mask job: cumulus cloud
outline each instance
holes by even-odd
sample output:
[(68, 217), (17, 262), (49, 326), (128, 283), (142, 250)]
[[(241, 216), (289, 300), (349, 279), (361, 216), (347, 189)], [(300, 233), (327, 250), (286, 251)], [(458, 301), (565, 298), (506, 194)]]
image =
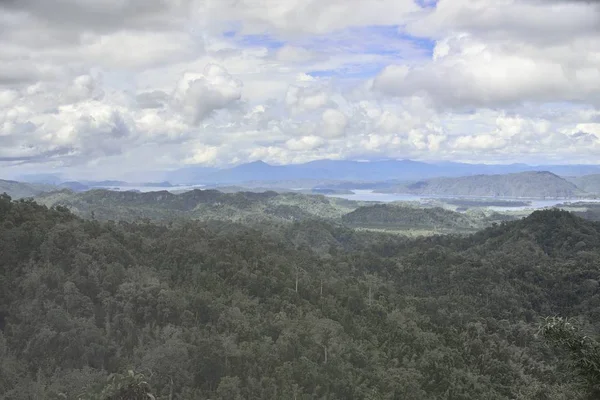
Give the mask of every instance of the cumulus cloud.
[(319, 109), (329, 104), (330, 100), (327, 92), (318, 87), (306, 87), (291, 85), (288, 89), (285, 98), (285, 103), (292, 112), (298, 113), (306, 111), (311, 111)]
[(97, 1), (93, 0), (58, 0), (50, 2), (33, 0), (4, 0), (0, 6), (6, 10), (24, 14), (33, 18), (42, 24), (53, 26), (62, 29), (71, 29), (77, 31), (82, 29), (102, 31), (113, 30), (125, 26), (143, 29), (162, 29), (172, 27), (179, 21), (187, 17), (194, 2), (187, 0), (132, 0), (128, 1), (114, 0)]
[(316, 52), (309, 50), (305, 48), (301, 47), (286, 45), (277, 51), (276, 55), (276, 59), (284, 63), (298, 63), (302, 64), (307, 62), (325, 58), (325, 56)]
[(286, 147), (290, 150), (297, 151), (301, 151), (312, 150), (317, 148), (321, 146), (325, 143), (324, 139), (318, 136), (305, 136), (297, 139), (293, 138), (288, 140), (286, 143)]
[(248, 0), (213, 2), (210, 9), (213, 13), (224, 12), (236, 19), (243, 21), (243, 29), (248, 32), (261, 32), (274, 30), (285, 35), (297, 35), (303, 33), (323, 34), (354, 26), (383, 25), (394, 25), (406, 20), (412, 16), (421, 12), (421, 8), (412, 0), (382, 0), (375, 2), (367, 0), (353, 0), (349, 3), (345, 0), (331, 0), (327, 1), (315, 0), (264, 0), (260, 1)]
[(264, 0), (208, 1), (204, 0), (56, 1), (13, 0), (0, 2), (0, 168), (27, 168), (70, 167), (89, 172), (99, 168), (119, 172), (112, 164), (124, 164), (124, 169), (177, 167), (183, 163), (221, 166), (261, 159), (274, 163), (301, 162), (325, 158), (410, 158), (440, 160), (514, 162), (578, 159), (582, 162), (596, 161), (600, 138), (600, 12), (595, 5), (581, 1), (501, 0), (440, 0), (432, 3), (409, 0), (331, 0)]
[(67, 88), (63, 96), (64, 101), (68, 103), (74, 103), (89, 99), (99, 100), (103, 97), (104, 93), (98, 83), (96, 78), (88, 74), (75, 77), (72, 82)]
[(136, 98), (137, 103), (140, 108), (145, 109), (162, 108), (168, 103), (169, 95), (163, 91), (157, 90), (152, 91), (137, 93)]
[(185, 73), (179, 82), (173, 95), (173, 99), (175, 108), (187, 117), (192, 124), (198, 124), (216, 110), (225, 108), (241, 98), (242, 88), (242, 83), (230, 75), (224, 67), (214, 64), (210, 64), (205, 68), (204, 72), (200, 74), (192, 73)]
[(346, 128), (348, 124), (348, 119), (345, 114), (338, 110), (334, 109), (326, 109), (322, 115), (322, 132), (324, 136), (332, 138), (336, 138), (344, 135)]
[(376, 92), (399, 97), (420, 94), (426, 96), (441, 107), (460, 108), (485, 107), (504, 107), (531, 102), (547, 102), (572, 101), (598, 104), (598, 92), (600, 88), (600, 72), (597, 67), (600, 56), (600, 11), (587, 2), (569, 1), (546, 2), (531, 0), (440, 0), (424, 18), (406, 25), (410, 33), (436, 38), (432, 61), (417, 65), (401, 64), (388, 66), (374, 79), (373, 86)]
[(413, 33), (441, 38), (457, 33), (471, 33), (477, 36), (492, 40), (508, 40), (526, 41), (542, 45), (554, 45), (565, 41), (569, 41), (574, 37), (584, 36), (595, 33), (600, 22), (600, 14), (591, 7), (592, 2), (580, 1), (505, 0), (439, 0), (437, 4), (425, 18), (409, 25), (409, 30)]
[(137, 68), (146, 68), (167, 63), (173, 63), (187, 59), (193, 59), (203, 54), (203, 41), (198, 38), (194, 39), (184, 32), (155, 32), (123, 30), (114, 33), (101, 35), (83, 35), (80, 51), (85, 59), (97, 65), (112, 67)]
[[(373, 88), (377, 91), (387, 95), (403, 97), (422, 93), (440, 106), (461, 108), (470, 107), (493, 107), (530, 102), (576, 101), (585, 102), (594, 101), (600, 88), (600, 72), (591, 60), (582, 59), (580, 63), (571, 62), (568, 51), (563, 59), (557, 58), (557, 52), (550, 50), (544, 53), (523, 45), (512, 49), (505, 45), (484, 42), (468, 34), (463, 34), (438, 41), (434, 53), (434, 59), (428, 64), (412, 67), (401, 65), (388, 66), (374, 79)], [(600, 55), (600, 40), (596, 46)]]

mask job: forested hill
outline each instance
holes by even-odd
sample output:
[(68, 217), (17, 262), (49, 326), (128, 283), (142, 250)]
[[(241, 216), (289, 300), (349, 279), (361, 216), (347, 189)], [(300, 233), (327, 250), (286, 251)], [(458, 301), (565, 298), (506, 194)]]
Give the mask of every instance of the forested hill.
[(56, 186), (44, 184), (34, 184), (0, 179), (0, 194), (7, 193), (11, 195), (11, 197), (16, 199), (30, 197), (34, 197), (44, 192), (56, 190)]
[(223, 193), (216, 190), (196, 190), (175, 194), (166, 191), (141, 193), (137, 192), (121, 192), (106, 190), (93, 190), (80, 193), (76, 193), (66, 190), (38, 196), (35, 200), (47, 206), (61, 205), (67, 207), (80, 216), (88, 218), (93, 217), (102, 220), (127, 220), (131, 221), (143, 218), (160, 221), (195, 219), (209, 220), (214, 219), (247, 222), (266, 220), (294, 221), (312, 218), (322, 218), (329, 219), (336, 218), (357, 208), (361, 203), (343, 199), (326, 197), (322, 195), (308, 195), (293, 193), (280, 193), (269, 191), (261, 193), (248, 192)]
[(539, 318), (557, 314), (581, 319), (592, 335), (598, 332), (600, 237), (598, 226), (561, 211), (540, 211), (521, 221), (501, 224), (469, 237), (440, 236), (415, 240), (370, 232), (359, 232), (317, 221), (255, 227), (225, 222), (192, 222), (171, 227), (149, 223), (107, 222), (79, 219), (63, 208), (51, 210), (30, 201), (11, 202), (6, 196), (0, 197), (0, 391), (6, 399), (116, 399), (113, 387), (106, 384), (109, 374), (133, 370), (143, 373), (156, 399), (428, 399), (549, 399), (584, 399), (564, 356), (545, 346), (537, 335)]
[(401, 206), (394, 204), (379, 204), (371, 206), (363, 206), (349, 213), (342, 216), (342, 221), (349, 226), (361, 226), (380, 227), (385, 228), (389, 227), (398, 228), (422, 228), (429, 229), (434, 228), (445, 229), (454, 231), (459, 230), (472, 230), (483, 225), (485, 221), (475, 220), (467, 215), (437, 207), (431, 208)]
[(526, 218), (509, 224), (503, 224), (498, 227), (486, 229), (473, 236), (476, 241), (480, 240), (490, 250), (502, 250), (503, 245), (522, 246), (527, 245), (549, 256), (574, 257), (600, 253), (600, 223), (583, 219), (572, 213), (556, 209), (552, 210), (536, 211)]
[(308, 195), (297, 193), (279, 193), (271, 191), (261, 193), (251, 192), (224, 193), (214, 190), (195, 190), (178, 194), (174, 194), (167, 191), (142, 193), (136, 192), (120, 192), (105, 190), (96, 190), (80, 193), (65, 190), (38, 196), (36, 200), (48, 206), (60, 205), (66, 207), (79, 216), (101, 220), (123, 220), (132, 221), (147, 219), (158, 222), (182, 222), (190, 219), (201, 220), (221, 220), (246, 223), (287, 222), (321, 219), (354, 227), (373, 229), (382, 229), (425, 234), (436, 232), (473, 232), (501, 219), (512, 218), (492, 213), (470, 213), (464, 214), (439, 208), (394, 204), (375, 204), (319, 195)]
[(423, 195), (438, 195), (449, 196), (453, 195), (468, 196), (495, 197), (556, 198), (568, 198), (582, 196), (587, 194), (574, 184), (552, 173), (544, 171), (537, 171), (498, 175), (479, 175), (454, 178), (435, 178), (403, 185), (394, 185), (377, 191), (382, 192), (399, 192)]

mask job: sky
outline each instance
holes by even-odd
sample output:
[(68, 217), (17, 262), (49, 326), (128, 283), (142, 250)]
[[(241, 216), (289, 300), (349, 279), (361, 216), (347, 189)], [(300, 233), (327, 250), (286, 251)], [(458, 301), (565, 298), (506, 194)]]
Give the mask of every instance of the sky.
[(0, 0), (0, 178), (19, 174), (63, 172), (71, 176), (123, 178), (194, 165), (224, 167), (259, 160), (274, 164), (300, 163), (320, 159), (378, 160), (402, 159), (496, 163), (600, 163), (600, 5), (591, 1), (527, 0), (11, 0)]

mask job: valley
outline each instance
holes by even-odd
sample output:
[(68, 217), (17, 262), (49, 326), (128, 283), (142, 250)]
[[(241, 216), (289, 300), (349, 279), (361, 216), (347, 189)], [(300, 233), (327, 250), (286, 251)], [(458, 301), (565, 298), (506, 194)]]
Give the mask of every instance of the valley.
[(0, 400), (600, 400), (600, 1), (582, 0), (302, 0), (0, 0)]
[[(599, 291), (600, 201), (571, 181), (548, 172), (520, 172), (515, 174), (428, 179), (414, 182), (268, 181), (264, 180), (216, 185), (131, 184), (121, 181), (46, 184), (6, 181), (3, 187), (8, 194), (0, 198), (0, 293), (0, 349), (7, 355), (0, 364), (0, 389), (15, 399), (83, 393), (86, 400), (111, 387), (105, 380), (119, 378), (122, 386), (145, 380), (156, 398), (268, 399), (278, 393), (285, 397), (345, 399), (351, 398), (464, 399), (585, 399), (592, 389), (579, 385), (576, 371), (569, 371), (568, 356), (537, 335), (547, 316), (577, 317), (578, 327), (596, 335), (595, 304)], [(364, 383), (340, 379), (352, 375)], [(134, 375), (122, 373), (131, 367)]]
[[(96, 190), (75, 195), (69, 191), (47, 195), (51, 209), (30, 200), (13, 201), (7, 196), (0, 197), (0, 347), (0, 391), (12, 399), (82, 397), (87, 399), (144, 381), (156, 398), (266, 399), (271, 397), (350, 399), (375, 398), (432, 399), (585, 399), (592, 390), (578, 383), (578, 370), (570, 369), (569, 354), (549, 346), (538, 333), (547, 316), (573, 317), (586, 332), (596, 335), (600, 246), (600, 226), (566, 211), (544, 210), (514, 221), (498, 221), (473, 233), (410, 237), (388, 233), (385, 228), (400, 225), (419, 229), (476, 230), (469, 214), (440, 209), (391, 204), (358, 204), (346, 200), (271, 192), (225, 194), (214, 191), (193, 191), (182, 194), (115, 192)], [(269, 218), (249, 221), (237, 217), (229, 220), (222, 215), (243, 215), (243, 210)], [(291, 210), (304, 218), (282, 222)], [(197, 219), (209, 210), (211, 218)], [(377, 228), (364, 231), (363, 223)]]

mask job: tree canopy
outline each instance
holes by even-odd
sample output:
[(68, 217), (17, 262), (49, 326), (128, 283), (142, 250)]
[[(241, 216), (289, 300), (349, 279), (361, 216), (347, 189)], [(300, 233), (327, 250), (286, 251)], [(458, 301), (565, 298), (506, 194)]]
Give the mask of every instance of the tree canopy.
[[(150, 394), (157, 399), (544, 399), (584, 399), (587, 391), (579, 382), (581, 368), (574, 368), (564, 350), (546, 345), (538, 326), (548, 314), (579, 319), (594, 336), (599, 331), (600, 225), (558, 210), (540, 211), (521, 221), (502, 223), (467, 237), (450, 235), (411, 239), (375, 232), (361, 232), (316, 219), (287, 224), (246, 225), (222, 221), (189, 221), (176, 225), (79, 219), (61, 206), (50, 209), (30, 201), (13, 201), (6, 196), (0, 197), (0, 391), (6, 399), (117, 399)], [(586, 360), (596, 360), (594, 342), (585, 342)]]

